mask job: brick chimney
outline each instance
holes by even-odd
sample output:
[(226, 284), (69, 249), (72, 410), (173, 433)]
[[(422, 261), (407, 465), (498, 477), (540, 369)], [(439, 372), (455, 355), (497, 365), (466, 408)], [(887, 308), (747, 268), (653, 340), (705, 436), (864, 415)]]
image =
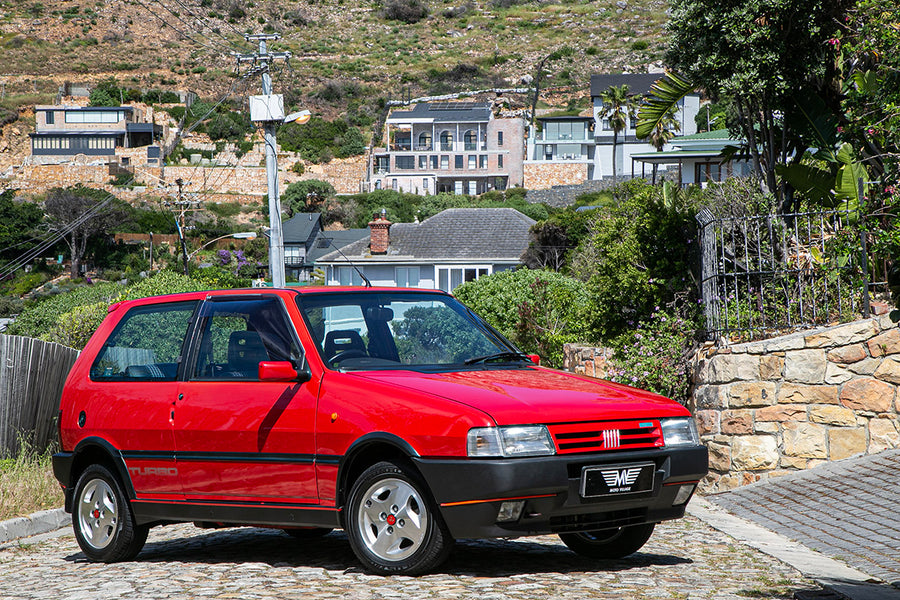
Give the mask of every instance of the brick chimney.
[(373, 254), (386, 254), (388, 250), (390, 242), (389, 229), (392, 223), (386, 219), (385, 212), (383, 208), (381, 213), (374, 213), (372, 221), (367, 224), (370, 229), (370, 252)]

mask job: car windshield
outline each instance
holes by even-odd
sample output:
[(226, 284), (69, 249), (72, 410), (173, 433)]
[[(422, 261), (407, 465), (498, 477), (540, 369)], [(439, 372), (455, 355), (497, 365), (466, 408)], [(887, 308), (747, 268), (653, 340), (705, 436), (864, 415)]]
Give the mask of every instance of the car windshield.
[(327, 292), (300, 295), (297, 301), (322, 357), (328, 367), (344, 370), (363, 370), (424, 368), (472, 364), (505, 364), (527, 360), (503, 337), (451, 296), (436, 293), (396, 292)]

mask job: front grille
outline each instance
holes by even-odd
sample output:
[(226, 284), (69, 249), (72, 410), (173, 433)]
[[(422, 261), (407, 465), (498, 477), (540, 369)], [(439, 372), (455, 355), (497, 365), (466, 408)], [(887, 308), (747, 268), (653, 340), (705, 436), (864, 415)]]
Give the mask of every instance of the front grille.
[(659, 420), (646, 419), (623, 421), (566, 423), (549, 425), (548, 428), (554, 440), (558, 454), (569, 454), (616, 450), (625, 450), (662, 447), (664, 443)]

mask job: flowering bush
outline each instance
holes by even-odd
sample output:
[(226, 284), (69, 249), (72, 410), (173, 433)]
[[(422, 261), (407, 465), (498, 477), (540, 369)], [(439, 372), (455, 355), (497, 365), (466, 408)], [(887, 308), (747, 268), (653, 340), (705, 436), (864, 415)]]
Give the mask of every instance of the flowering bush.
[(608, 375), (609, 380), (649, 390), (685, 403), (690, 395), (690, 368), (689, 359), (697, 326), (696, 319), (679, 315), (678, 311), (657, 306), (650, 317), (616, 339), (613, 345), (615, 352)]

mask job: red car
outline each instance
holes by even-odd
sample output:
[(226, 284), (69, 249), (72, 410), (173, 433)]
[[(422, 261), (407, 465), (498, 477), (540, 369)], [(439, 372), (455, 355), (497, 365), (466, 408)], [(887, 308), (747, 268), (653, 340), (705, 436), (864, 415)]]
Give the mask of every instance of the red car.
[(63, 393), (59, 420), (62, 451), (54, 456), (54, 472), (63, 487), (79, 545), (91, 560), (110, 562), (135, 558), (153, 525), (191, 521), (202, 527), (246, 525), (279, 528), (296, 537), (313, 538), (342, 527), (360, 561), (372, 572), (415, 574), (433, 569), (446, 558), (456, 538), (511, 537), (555, 533), (575, 552), (595, 558), (621, 557), (636, 551), (648, 540), (656, 522), (681, 517), (709, 460), (687, 409), (650, 392), (541, 367), (449, 294), (391, 288), (310, 288), (299, 290), (238, 290), (191, 293), (141, 299), (114, 305), (72, 368)]

